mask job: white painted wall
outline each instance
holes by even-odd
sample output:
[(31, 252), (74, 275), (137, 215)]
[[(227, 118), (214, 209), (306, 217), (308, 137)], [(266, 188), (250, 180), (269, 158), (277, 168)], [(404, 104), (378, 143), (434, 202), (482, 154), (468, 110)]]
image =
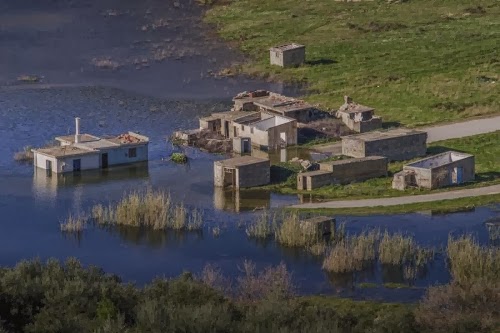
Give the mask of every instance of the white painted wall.
[[(144, 161), (148, 161), (148, 145), (146, 144), (144, 145), (132, 146), (128, 146), (116, 148), (105, 150), (101, 150), (99, 153), (99, 161), (101, 153), (108, 153), (108, 160), (109, 166), (116, 165), (126, 164)], [(129, 157), (129, 148), (136, 148), (136, 157)], [(99, 162), (99, 166), (101, 166), (101, 162)]]

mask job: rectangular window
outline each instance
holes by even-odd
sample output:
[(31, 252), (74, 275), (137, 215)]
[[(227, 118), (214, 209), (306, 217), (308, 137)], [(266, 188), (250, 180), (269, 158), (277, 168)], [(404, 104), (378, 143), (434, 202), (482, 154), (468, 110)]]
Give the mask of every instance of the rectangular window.
[(243, 131), (245, 130), (245, 126), (243, 124), (241, 128), (242, 128), (242, 132)]
[(250, 127), (250, 131), (252, 135), (254, 132), (254, 128), (252, 127)]
[(128, 156), (129, 158), (133, 158), (137, 157), (137, 153), (136, 148), (129, 148), (128, 152)]

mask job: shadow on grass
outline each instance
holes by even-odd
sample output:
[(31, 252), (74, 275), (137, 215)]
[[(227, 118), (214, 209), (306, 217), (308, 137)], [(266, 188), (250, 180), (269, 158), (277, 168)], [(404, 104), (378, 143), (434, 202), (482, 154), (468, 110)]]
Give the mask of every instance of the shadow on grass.
[(399, 122), (393, 121), (391, 122), (383, 122), (382, 127), (383, 129), (387, 129), (396, 128), (401, 126), (401, 123)]
[(309, 65), (313, 66), (320, 65), (327, 65), (337, 63), (337, 61), (333, 59), (327, 59), (323, 58), (321, 59), (306, 61), (306, 64)]

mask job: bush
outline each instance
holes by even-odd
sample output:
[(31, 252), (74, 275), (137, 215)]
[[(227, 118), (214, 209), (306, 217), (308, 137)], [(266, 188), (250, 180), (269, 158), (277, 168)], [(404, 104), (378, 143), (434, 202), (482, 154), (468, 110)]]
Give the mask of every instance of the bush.
[(186, 155), (183, 153), (173, 153), (170, 158), (170, 160), (174, 162), (174, 163), (183, 164), (187, 163), (188, 161), (187, 155)]

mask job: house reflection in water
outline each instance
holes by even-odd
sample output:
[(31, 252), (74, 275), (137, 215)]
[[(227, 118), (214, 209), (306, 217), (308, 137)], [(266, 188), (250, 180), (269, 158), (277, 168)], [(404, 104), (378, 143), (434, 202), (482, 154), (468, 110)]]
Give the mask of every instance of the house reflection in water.
[(219, 210), (235, 212), (251, 211), (257, 209), (266, 209), (270, 208), (271, 194), (269, 191), (257, 191), (253, 190), (249, 191), (243, 190), (244, 191), (230, 189), (226, 189), (219, 187), (214, 187), (214, 207)]
[(33, 185), (33, 192), (36, 199), (50, 201), (54, 200), (58, 194), (58, 190), (65, 188), (72, 187), (76, 189), (81, 187), (77, 185), (83, 185), (100, 184), (110, 182), (122, 181), (132, 179), (149, 178), (148, 162), (142, 162), (136, 164), (130, 165), (111, 167), (107, 169), (100, 169), (62, 174), (53, 173), (43, 169), (38, 168), (34, 168)]

